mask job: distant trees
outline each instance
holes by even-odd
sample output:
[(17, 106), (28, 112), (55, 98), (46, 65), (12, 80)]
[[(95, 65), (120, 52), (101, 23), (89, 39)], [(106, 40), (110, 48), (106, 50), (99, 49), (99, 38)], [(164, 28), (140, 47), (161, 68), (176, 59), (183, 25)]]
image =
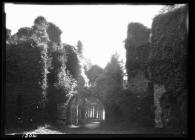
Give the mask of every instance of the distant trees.
[(93, 86), (95, 86), (96, 79), (103, 73), (103, 70), (100, 66), (96, 65), (92, 65), (90, 69), (87, 71), (86, 72), (87, 77), (89, 78), (89, 84)]
[[(115, 120), (116, 120), (117, 117), (119, 119), (120, 117), (118, 116), (120, 109), (119, 104), (120, 100), (120, 96), (122, 96), (121, 92), (122, 90), (122, 77), (123, 75), (122, 68), (118, 59), (118, 55), (116, 54), (114, 54), (111, 58), (110, 62), (107, 65), (104, 70), (102, 74), (97, 77), (96, 80), (94, 90), (94, 94), (98, 96), (103, 102), (105, 106), (106, 114), (106, 118), (107, 122)], [(116, 113), (117, 111), (118, 113)]]
[(107, 97), (102, 99), (106, 99), (109, 95), (110, 94), (112, 94), (116, 92), (122, 88), (122, 75), (123, 75), (121, 66), (119, 62), (118, 57), (117, 55), (113, 55), (111, 58), (110, 62), (109, 62), (105, 68), (103, 73), (96, 79), (96, 87), (98, 88), (102, 88), (102, 90), (97, 90), (100, 91), (104, 92), (106, 93), (102, 94), (103, 98), (104, 96)]
[(77, 47), (76, 45), (77, 49), (78, 54), (82, 55), (83, 53), (83, 45), (81, 41), (79, 40), (77, 43)]

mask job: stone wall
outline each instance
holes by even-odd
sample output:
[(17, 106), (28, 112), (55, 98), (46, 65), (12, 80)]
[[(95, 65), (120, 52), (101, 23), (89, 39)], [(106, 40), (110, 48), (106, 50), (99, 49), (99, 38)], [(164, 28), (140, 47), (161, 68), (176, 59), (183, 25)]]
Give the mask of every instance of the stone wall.
[(187, 108), (186, 104), (187, 100), (187, 80), (186, 76), (187, 72), (187, 57), (188, 35), (188, 26), (186, 26), (186, 20), (188, 20), (188, 10), (187, 6), (182, 6), (184, 7), (177, 8), (169, 12), (157, 15), (153, 20), (152, 27), (151, 49), (150, 58), (148, 65), (150, 67), (151, 77), (152, 82), (156, 85), (162, 85), (160, 86), (155, 86), (154, 94), (156, 98), (155, 101), (157, 106), (156, 113), (158, 120), (162, 120), (157, 122), (157, 126), (160, 127), (179, 129), (184, 130), (186, 124), (187, 114), (183, 115), (183, 112), (186, 112)]

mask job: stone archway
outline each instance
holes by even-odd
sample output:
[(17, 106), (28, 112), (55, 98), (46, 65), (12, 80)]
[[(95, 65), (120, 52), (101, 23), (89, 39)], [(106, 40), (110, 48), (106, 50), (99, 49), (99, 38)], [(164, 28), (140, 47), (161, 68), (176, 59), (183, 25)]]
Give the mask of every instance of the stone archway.
[(83, 125), (86, 123), (94, 121), (98, 121), (100, 122), (105, 120), (105, 110), (103, 105), (100, 100), (96, 97), (92, 96), (88, 96), (82, 97), (76, 96), (70, 101), (69, 105), (68, 114), (68, 121), (70, 125), (76, 125), (74, 126)]

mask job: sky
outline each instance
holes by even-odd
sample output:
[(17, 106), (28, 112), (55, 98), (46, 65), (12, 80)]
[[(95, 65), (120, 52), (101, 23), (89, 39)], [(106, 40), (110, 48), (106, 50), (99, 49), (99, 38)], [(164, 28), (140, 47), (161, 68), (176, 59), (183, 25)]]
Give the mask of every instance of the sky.
[(91, 64), (96, 64), (104, 68), (109, 61), (111, 57), (111, 55), (117, 52), (120, 56), (120, 59), (125, 63), (125, 56), (124, 41), (127, 35), (127, 25), (132, 22), (138, 22), (150, 28), (152, 24), (152, 20), (159, 12), (163, 5), (33, 5), (17, 4), (5, 3), (6, 23), (6, 28), (11, 29), (13, 35), (15, 33), (22, 27), (31, 27), (36, 17), (40, 16), (44, 16), (48, 22), (52, 22), (59, 27), (62, 31), (61, 39), (63, 43), (67, 43), (71, 45), (76, 45), (78, 40), (81, 40), (83, 47), (83, 55), (93, 63)]

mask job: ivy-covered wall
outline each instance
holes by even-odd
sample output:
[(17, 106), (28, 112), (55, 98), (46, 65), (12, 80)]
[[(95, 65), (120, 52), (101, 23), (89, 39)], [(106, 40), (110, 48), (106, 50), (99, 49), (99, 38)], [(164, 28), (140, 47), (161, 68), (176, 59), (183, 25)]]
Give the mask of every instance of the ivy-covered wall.
[[(57, 108), (57, 104), (65, 103), (70, 96), (67, 97), (66, 95), (72, 95), (74, 90), (77, 85), (76, 81), (73, 77), (73, 69), (67, 69), (67, 49), (61, 44), (60, 35), (61, 33), (59, 28), (52, 23), (48, 23), (44, 17), (37, 17), (34, 22), (34, 24), (31, 28), (27, 27), (19, 29), (15, 35), (9, 37), (6, 41), (6, 102), (6, 112), (5, 116), (6, 120), (6, 127), (14, 127), (14, 124), (24, 126), (25, 123), (28, 126), (29, 123), (34, 124), (44, 121), (56, 120)], [(52, 32), (54, 32), (59, 36), (52, 36)], [(77, 67), (74, 69), (76, 72)], [(73, 53), (76, 55), (78, 53)]]
[[(42, 91), (41, 87), (42, 77), (42, 68), (43, 66), (41, 62), (41, 50), (33, 40), (29, 40), (27, 41), (20, 42), (17, 44), (7, 44), (6, 47), (6, 103), (5, 108), (6, 106), (6, 112), (5, 116), (7, 124), (14, 125), (14, 121), (15, 123), (17, 118), (18, 121), (25, 121), (25, 123), (29, 123), (30, 121), (30, 117), (32, 117), (33, 121), (36, 121), (42, 118), (36, 118), (38, 111), (40, 114), (41, 110), (41, 103)], [(21, 117), (22, 116), (26, 119), (22, 119)]]
[(160, 103), (162, 107), (162, 119), (164, 127), (179, 128), (184, 129), (186, 125), (187, 107), (186, 109), (187, 97), (186, 77), (187, 63), (187, 56), (188, 38), (188, 34), (187, 30), (186, 21), (188, 10), (187, 6), (185, 6), (163, 14), (157, 15), (153, 20), (152, 26), (151, 51), (149, 63), (151, 75), (151, 80), (156, 84), (165, 86), (166, 92), (162, 95)]
[(130, 23), (128, 26), (127, 37), (125, 42), (126, 56), (126, 67), (128, 78), (128, 90), (130, 95), (130, 93), (135, 94), (133, 95), (137, 97), (137, 104), (135, 107), (134, 105), (135, 109), (134, 115), (135, 115), (137, 119), (135, 120), (138, 121), (143, 127), (143, 125), (152, 126), (154, 125), (154, 117), (153, 104), (154, 106), (153, 90), (151, 90), (151, 83), (149, 79), (148, 70), (148, 62), (149, 56), (151, 49), (149, 41), (150, 33), (150, 29), (149, 29), (140, 23)]

